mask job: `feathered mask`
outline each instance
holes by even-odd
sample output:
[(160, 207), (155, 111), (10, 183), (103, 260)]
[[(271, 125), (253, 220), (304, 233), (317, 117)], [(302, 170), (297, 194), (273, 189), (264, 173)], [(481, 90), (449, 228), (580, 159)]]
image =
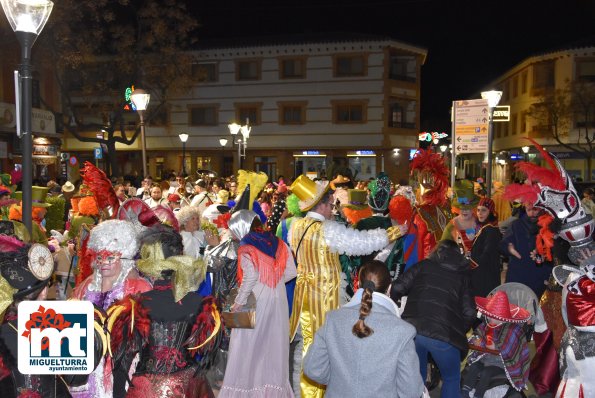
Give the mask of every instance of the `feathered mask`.
[(580, 250), (594, 245), (591, 236), (595, 227), (595, 223), (590, 215), (586, 214), (570, 178), (556, 157), (547, 152), (534, 140), (529, 139), (539, 151), (549, 167), (543, 167), (527, 162), (521, 162), (515, 167), (527, 176), (525, 184), (511, 184), (505, 188), (504, 197), (510, 200), (520, 200), (526, 205), (541, 208), (557, 219), (555, 223), (561, 227), (556, 231), (560, 237), (569, 242), (571, 246), (568, 256), (573, 262), (578, 263)]
[(449, 176), (450, 172), (444, 159), (440, 154), (433, 153), (431, 150), (418, 149), (410, 164), (410, 170), (411, 174), (417, 173), (417, 179), (422, 188), (422, 192), (423, 204), (427, 204), (441, 206), (446, 206), (448, 202), (446, 194), (449, 186)]

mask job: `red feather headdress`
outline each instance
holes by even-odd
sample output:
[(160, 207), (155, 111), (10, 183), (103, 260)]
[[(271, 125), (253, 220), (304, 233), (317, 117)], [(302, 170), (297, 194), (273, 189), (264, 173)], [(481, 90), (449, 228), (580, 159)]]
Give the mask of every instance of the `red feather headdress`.
[(100, 210), (105, 210), (109, 207), (111, 207), (113, 216), (117, 213), (119, 206), (119, 201), (113, 188), (111, 182), (107, 177), (104, 171), (99, 169), (89, 162), (85, 162), (84, 167), (80, 169), (80, 174), (84, 182), (89, 188), (89, 189), (93, 194)]
[(448, 179), (450, 174), (448, 167), (444, 159), (440, 154), (434, 153), (430, 150), (418, 149), (410, 164), (410, 171), (412, 175), (415, 172), (428, 174), (433, 178), (432, 188), (423, 193), (423, 199), (424, 204), (443, 206), (447, 204), (448, 200), (446, 195), (449, 185)]
[(519, 171), (525, 174), (527, 178), (525, 184), (511, 184), (506, 187), (503, 197), (510, 200), (518, 200), (527, 205), (533, 205), (537, 200), (542, 189), (540, 186), (546, 186), (559, 191), (563, 191), (567, 188), (564, 179), (557, 167), (554, 160), (548, 152), (543, 149), (539, 144), (532, 139), (527, 138), (538, 150), (546, 162), (549, 168), (542, 167), (536, 164), (529, 162), (520, 162), (514, 167)]

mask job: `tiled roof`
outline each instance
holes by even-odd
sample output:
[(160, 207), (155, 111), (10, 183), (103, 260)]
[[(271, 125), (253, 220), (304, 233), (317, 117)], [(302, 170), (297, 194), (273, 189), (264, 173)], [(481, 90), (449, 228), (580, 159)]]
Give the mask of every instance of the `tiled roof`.
[(287, 45), (319, 44), (332, 43), (344, 43), (356, 41), (370, 42), (377, 41), (389, 41), (398, 42), (408, 46), (416, 47), (423, 51), (427, 51), (425, 48), (412, 44), (397, 40), (388, 36), (347, 32), (336, 32), (332, 33), (307, 33), (295, 35), (283, 35), (252, 37), (217, 39), (209, 39), (199, 40), (194, 49), (199, 50), (219, 49), (274, 46)]

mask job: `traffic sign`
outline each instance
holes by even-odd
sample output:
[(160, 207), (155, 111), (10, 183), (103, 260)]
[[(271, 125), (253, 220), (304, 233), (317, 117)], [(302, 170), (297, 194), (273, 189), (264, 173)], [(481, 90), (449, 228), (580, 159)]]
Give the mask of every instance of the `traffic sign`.
[(481, 99), (469, 100), (454, 101), (453, 105), (454, 115), (454, 139), (453, 144), (456, 153), (483, 153), (488, 151), (489, 108), (487, 100)]
[(493, 114), (493, 119), (492, 117), (493, 122), (501, 122), (510, 121), (510, 106), (508, 105), (503, 105), (499, 106), (495, 106)]
[(103, 152), (101, 147), (97, 147), (95, 148), (94, 149), (94, 155), (95, 159), (102, 159)]

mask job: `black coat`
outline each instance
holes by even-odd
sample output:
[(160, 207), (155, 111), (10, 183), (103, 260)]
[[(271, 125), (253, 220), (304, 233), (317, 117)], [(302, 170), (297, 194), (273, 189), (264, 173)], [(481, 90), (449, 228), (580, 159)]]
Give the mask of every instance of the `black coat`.
[(502, 267), (499, 246), (502, 236), (497, 226), (485, 225), (480, 231), (475, 240), (471, 252), (471, 259), (479, 266), (471, 270), (471, 295), (485, 297), (495, 288), (501, 284), (501, 273)]
[(394, 282), (391, 289), (391, 298), (396, 301), (403, 296), (408, 296), (402, 318), (415, 326), (418, 334), (431, 338), (449, 343), (461, 351), (461, 358), (466, 357), (468, 344), (465, 336), (476, 316), (476, 311), (473, 297), (470, 294), (470, 279), (468, 263), (451, 264), (446, 262), (440, 263), (427, 259), (416, 264)]

